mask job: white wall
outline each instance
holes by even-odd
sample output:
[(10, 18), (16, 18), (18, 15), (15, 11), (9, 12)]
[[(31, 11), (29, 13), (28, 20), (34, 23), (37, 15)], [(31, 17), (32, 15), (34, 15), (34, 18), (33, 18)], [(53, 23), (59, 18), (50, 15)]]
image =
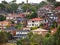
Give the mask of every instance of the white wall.
[[(45, 22), (42, 20), (42, 21), (34, 21), (33, 23), (32, 21), (28, 21), (28, 26), (27, 27), (36, 27), (37, 26), (38, 27), (41, 23)], [(34, 24), (32, 25), (32, 24)], [(33, 25), (35, 25), (33, 26)]]

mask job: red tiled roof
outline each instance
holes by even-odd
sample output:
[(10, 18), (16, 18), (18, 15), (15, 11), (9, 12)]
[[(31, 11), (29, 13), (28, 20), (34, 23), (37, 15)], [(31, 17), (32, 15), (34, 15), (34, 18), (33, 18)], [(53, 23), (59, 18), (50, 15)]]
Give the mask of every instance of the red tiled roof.
[(40, 18), (32, 18), (34, 19), (29, 19), (35, 21), (43, 20)]
[(59, 6), (54, 9), (56, 10), (60, 10), (60, 6)]
[(25, 17), (25, 15), (23, 14), (9, 14), (8, 17)]

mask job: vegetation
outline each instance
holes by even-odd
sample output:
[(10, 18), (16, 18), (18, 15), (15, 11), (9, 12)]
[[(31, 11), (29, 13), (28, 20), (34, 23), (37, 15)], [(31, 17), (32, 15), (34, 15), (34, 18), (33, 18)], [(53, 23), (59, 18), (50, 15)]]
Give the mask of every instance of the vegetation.
[(31, 27), (31, 30), (34, 30), (38, 28), (39, 27)]
[(0, 32), (0, 45), (7, 43), (9, 39), (10, 40), (14, 38), (11, 37), (13, 37), (10, 33), (4, 32)]
[(56, 0), (46, 0), (51, 3), (56, 2)]
[(32, 13), (31, 15), (27, 15), (26, 18), (28, 19), (37, 18), (38, 17), (36, 12)]
[(40, 2), (39, 7), (39, 8), (44, 6), (47, 5), (47, 2), (44, 1)]
[(39, 27), (39, 28), (43, 28), (43, 24), (41, 23)]
[(31, 12), (36, 12), (39, 8), (44, 6), (45, 5), (50, 4), (46, 2), (54, 3), (53, 4), (55, 7), (60, 6), (60, 2), (56, 2), (56, 0), (47, 0), (47, 2), (43, 1), (38, 4), (32, 5), (34, 4), (27, 4), (23, 2), (22, 3), (18, 4), (14, 2), (17, 2), (14, 0), (10, 2), (9, 3), (5, 1), (2, 1), (2, 3), (0, 3), (0, 10), (2, 10), (12, 13), (13, 12), (17, 12), (18, 5), (19, 7), (20, 5), (21, 4), (23, 10), (26, 12), (26, 11)]
[(16, 12), (18, 7), (18, 4), (13, 2), (7, 3), (9, 2), (4, 1), (3, 0), (1, 4), (0, 2), (0, 9), (5, 11), (8, 12), (14, 12), (12, 11)]
[(54, 7), (56, 7), (60, 6), (60, 2), (56, 2), (55, 4), (54, 2)]
[(29, 45), (27, 44), (32, 45), (60, 45), (60, 26), (59, 26), (56, 33), (52, 35), (50, 33), (46, 33), (48, 34), (44, 37), (41, 35), (30, 33), (29, 33), (27, 37), (18, 41), (17, 40), (17, 45), (20, 45), (18, 44), (23, 45)]
[(17, 43), (17, 45), (42, 45), (43, 41), (43, 37), (40, 35), (36, 34), (34, 35), (33, 33), (29, 33), (27, 38), (19, 40)]
[(2, 15), (0, 15), (0, 21), (2, 21), (6, 20), (6, 17)]
[(23, 24), (18, 24), (14, 27), (17, 28), (19, 30), (21, 30), (23, 28), (22, 25)]
[(51, 29), (56, 28), (57, 28), (57, 22), (53, 21), (52, 26), (51, 24)]
[(6, 43), (8, 40), (8, 38), (5, 32), (0, 32), (0, 43)]

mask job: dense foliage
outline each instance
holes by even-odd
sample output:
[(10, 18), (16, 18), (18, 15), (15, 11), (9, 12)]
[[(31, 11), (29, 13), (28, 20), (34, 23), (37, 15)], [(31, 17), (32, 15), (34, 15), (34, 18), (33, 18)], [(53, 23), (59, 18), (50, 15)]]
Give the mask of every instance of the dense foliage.
[(26, 11), (29, 12), (35, 12), (41, 7), (45, 5), (50, 4), (46, 2), (54, 3), (52, 4), (56, 6), (54, 7), (60, 6), (60, 2), (56, 2), (56, 0), (47, 0), (47, 2), (43, 1), (38, 4), (28, 4), (30, 3), (27, 4), (23, 2), (19, 4), (15, 3), (17, 1), (12, 0), (14, 1), (9, 2), (9, 3), (5, 1), (2, 1), (2, 3), (0, 3), (0, 10), (4, 10), (6, 13), (6, 11), (9, 12), (17, 12), (18, 7), (21, 6), (22, 9), (26, 12)]
[(56, 33), (52, 35), (50, 33), (46, 33), (48, 34), (44, 37), (41, 35), (30, 33), (29, 33), (27, 37), (18, 41), (17, 40), (17, 45), (29, 45), (27, 44), (32, 45), (60, 45), (60, 26), (59, 26)]
[(37, 18), (38, 17), (36, 12), (34, 12), (30, 15), (27, 15), (26, 18), (28, 19)]
[(0, 21), (2, 21), (6, 20), (6, 17), (2, 15), (0, 15)]
[(9, 40), (11, 40), (13, 36), (9, 33), (5, 32), (0, 32), (0, 43), (5, 43)]

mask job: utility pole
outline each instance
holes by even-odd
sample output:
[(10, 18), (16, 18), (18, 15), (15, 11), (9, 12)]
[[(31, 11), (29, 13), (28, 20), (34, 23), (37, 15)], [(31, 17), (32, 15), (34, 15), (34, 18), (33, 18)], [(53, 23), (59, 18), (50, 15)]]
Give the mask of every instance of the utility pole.
[(26, 0), (26, 1), (28, 5), (28, 0)]
[(28, 0), (26, 0), (27, 7), (26, 14), (28, 10)]

